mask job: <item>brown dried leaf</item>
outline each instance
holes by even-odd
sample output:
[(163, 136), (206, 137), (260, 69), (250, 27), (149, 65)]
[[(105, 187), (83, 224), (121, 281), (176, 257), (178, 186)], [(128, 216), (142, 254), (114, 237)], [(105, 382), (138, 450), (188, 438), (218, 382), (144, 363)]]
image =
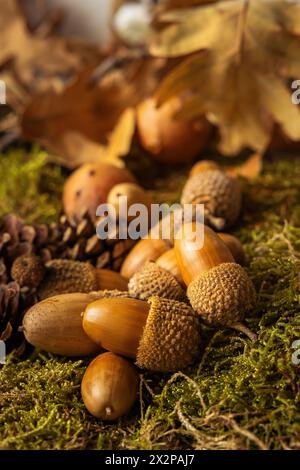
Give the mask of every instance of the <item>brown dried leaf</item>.
[[(158, 34), (151, 48), (153, 55), (163, 57), (175, 57), (191, 55), (181, 61), (180, 65), (174, 68), (162, 83), (157, 94), (158, 101), (162, 103), (174, 96), (180, 95), (185, 102), (181, 116), (189, 120), (202, 114), (206, 115), (209, 121), (218, 126), (221, 138), (220, 151), (226, 155), (235, 155), (247, 146), (262, 154), (270, 142), (274, 124), (279, 124), (286, 135), (293, 140), (300, 140), (300, 110), (291, 102), (291, 93), (286, 84), (288, 78), (298, 76), (300, 72), (300, 2), (289, 2), (285, 0), (226, 0), (198, 6), (198, 1), (186, 0), (184, 9), (172, 10), (162, 14), (161, 19), (170, 24)], [(184, 5), (180, 0), (170, 0), (170, 4)]]
[[(160, 70), (165, 61), (155, 60), (144, 60), (129, 65), (125, 71), (116, 71), (105, 77), (99, 85), (95, 87), (90, 86), (90, 79), (94, 70), (89, 68), (81, 72), (75, 81), (64, 89), (62, 93), (50, 92), (33, 96), (26, 108), (22, 117), (21, 124), (23, 135), (27, 138), (45, 145), (51, 153), (58, 155), (62, 164), (70, 168), (76, 167), (79, 163), (97, 161), (96, 153), (100, 155), (105, 148), (105, 158), (115, 160), (115, 155), (122, 156), (126, 153), (133, 134), (133, 122), (132, 111), (127, 111), (120, 125), (116, 130), (116, 136), (110, 140), (109, 153), (105, 146), (123, 111), (130, 107), (134, 107), (145, 96), (152, 93), (156, 86)], [(121, 141), (120, 134), (125, 134), (125, 138)], [(80, 151), (76, 148), (78, 144)]]
[[(21, 84), (31, 92), (41, 92), (53, 89), (60, 92), (65, 86), (76, 74), (85, 60), (72, 45), (72, 41), (57, 37), (52, 36), (47, 38), (32, 34), (27, 27), (26, 21), (19, 8), (17, 0), (0, 0), (0, 25), (1, 37), (0, 60), (0, 67), (5, 66), (13, 70)], [(95, 61), (100, 60), (101, 55), (95, 47), (93, 53)]]

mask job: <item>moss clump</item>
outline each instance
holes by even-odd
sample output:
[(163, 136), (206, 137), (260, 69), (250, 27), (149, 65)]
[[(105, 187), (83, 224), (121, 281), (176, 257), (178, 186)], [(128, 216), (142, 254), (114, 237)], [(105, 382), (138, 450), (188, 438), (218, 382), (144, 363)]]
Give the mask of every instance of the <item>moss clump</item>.
[(13, 149), (9, 153), (0, 155), (0, 217), (8, 213), (13, 212), (24, 218), (28, 223), (41, 222), (48, 223), (56, 220), (61, 210), (61, 193), (64, 178), (59, 167), (48, 163), (48, 155), (44, 152), (36, 148), (27, 154), (24, 150), (18, 149)]
[(299, 276), (300, 248), (300, 161), (286, 158), (266, 165), (263, 174), (253, 182), (244, 184), (246, 194), (243, 218), (235, 233), (243, 242), (247, 255), (247, 271), (258, 290), (258, 303), (246, 318), (250, 328), (258, 333), (258, 341), (254, 344), (235, 331), (207, 329), (203, 334), (206, 346), (199, 362), (182, 373), (159, 375), (146, 372), (143, 376), (139, 403), (129, 416), (112, 425), (106, 425), (89, 416), (81, 402), (79, 385), (86, 363), (36, 355), (22, 362), (12, 357), (0, 373), (0, 447), (12, 449), (83, 449), (92, 448), (109, 449), (113, 448), (148, 449), (300, 449), (300, 368), (292, 363), (293, 341), (300, 338), (300, 280)]

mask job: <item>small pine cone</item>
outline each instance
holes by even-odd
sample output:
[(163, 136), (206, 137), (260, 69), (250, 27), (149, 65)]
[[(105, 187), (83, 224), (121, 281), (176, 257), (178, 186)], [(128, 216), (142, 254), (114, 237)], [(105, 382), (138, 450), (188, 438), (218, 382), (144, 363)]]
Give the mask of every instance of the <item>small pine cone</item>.
[(13, 337), (13, 333), (16, 333), (17, 327), (20, 325), (18, 316), (20, 303), (20, 287), (16, 282), (12, 282), (5, 285), (0, 285), (0, 340), (6, 342), (9, 350), (12, 343)]

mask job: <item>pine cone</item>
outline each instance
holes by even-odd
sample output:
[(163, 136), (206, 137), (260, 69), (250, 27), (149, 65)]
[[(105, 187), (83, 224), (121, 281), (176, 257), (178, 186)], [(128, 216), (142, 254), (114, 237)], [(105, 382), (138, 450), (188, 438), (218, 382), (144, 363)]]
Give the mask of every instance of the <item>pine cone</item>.
[(130, 240), (109, 239), (104, 241), (98, 239), (95, 226), (88, 215), (84, 216), (78, 224), (70, 223), (64, 214), (57, 224), (40, 224), (30, 225), (26, 224), (14, 214), (9, 214), (0, 221), (0, 338), (14, 346), (21, 337), (17, 332), (22, 320), (23, 315), (27, 309), (37, 301), (35, 288), (25, 283), (21, 286), (13, 281), (11, 271), (14, 260), (23, 255), (37, 254), (44, 263), (53, 259), (70, 259), (80, 261), (86, 261), (99, 268), (111, 269), (118, 271), (124, 259), (136, 241)]
[(136, 242), (133, 240), (118, 240), (118, 232), (116, 238), (109, 238), (106, 240), (100, 240), (97, 235), (95, 225), (87, 213), (78, 224), (70, 223), (65, 215), (61, 217), (59, 226), (62, 234), (62, 248), (57, 257), (82, 261), (88, 261), (98, 268), (102, 268), (111, 269), (118, 272), (124, 259)]

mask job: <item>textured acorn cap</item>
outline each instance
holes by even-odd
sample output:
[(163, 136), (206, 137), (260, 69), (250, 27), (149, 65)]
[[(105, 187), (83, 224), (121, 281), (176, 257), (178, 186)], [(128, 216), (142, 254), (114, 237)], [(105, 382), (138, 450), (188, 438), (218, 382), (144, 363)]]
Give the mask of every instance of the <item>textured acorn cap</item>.
[(199, 353), (200, 341), (200, 324), (198, 316), (191, 307), (184, 303), (168, 299), (165, 299), (154, 296), (149, 299), (150, 309), (147, 320), (139, 346), (137, 356), (137, 366), (151, 370), (163, 372), (179, 370), (186, 367), (195, 361)]
[(76, 292), (81, 293), (86, 293), (98, 290), (98, 281), (94, 267), (88, 263), (66, 260), (53, 260), (46, 263), (47, 271), (46, 276), (38, 290), (38, 295), (40, 299), (45, 299), (57, 295), (65, 293), (72, 293)]
[(120, 291), (116, 289), (112, 290), (104, 290), (89, 292), (89, 295), (95, 298), (90, 301), (92, 302), (95, 300), (97, 300), (109, 298), (130, 298), (130, 295), (128, 291)]
[[(189, 286), (187, 292), (188, 297), (193, 308), (208, 324), (235, 327), (244, 319), (245, 312), (254, 305), (256, 297), (255, 289), (252, 282), (243, 268), (239, 265), (235, 263), (223, 263), (199, 275)], [(242, 331), (239, 324), (238, 329)], [(246, 326), (243, 331), (247, 334), (245, 330)]]
[(236, 179), (219, 170), (209, 170), (197, 174), (189, 178), (183, 190), (181, 201), (182, 204), (205, 204), (205, 214), (209, 223), (215, 228), (220, 230), (233, 224), (238, 218), (241, 208), (241, 191), (239, 183)]
[(37, 287), (43, 279), (45, 272), (45, 267), (40, 257), (33, 254), (31, 255), (24, 255), (17, 258), (13, 263), (11, 273), (12, 277), (21, 287), (25, 286), (30, 288)]
[(187, 301), (186, 296), (182, 288), (172, 274), (152, 262), (147, 262), (141, 269), (136, 272), (130, 280), (128, 286), (128, 291), (132, 297), (142, 300), (146, 300), (153, 296), (157, 296), (180, 301)]

